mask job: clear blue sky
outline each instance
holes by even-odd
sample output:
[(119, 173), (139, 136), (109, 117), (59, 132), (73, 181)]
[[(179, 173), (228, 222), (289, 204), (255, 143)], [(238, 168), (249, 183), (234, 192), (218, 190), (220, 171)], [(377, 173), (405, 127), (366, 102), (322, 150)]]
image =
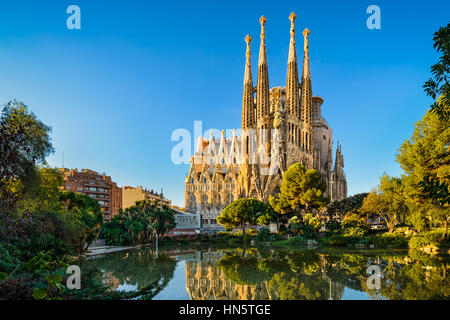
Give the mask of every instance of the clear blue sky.
[[(449, 22), (450, 2), (446, 1), (217, 1), (60, 1), (0, 1), (0, 105), (14, 98), (30, 106), (39, 118), (53, 129), (52, 138), (56, 151), (47, 161), (53, 166), (61, 166), (64, 151), (65, 167), (91, 169), (107, 173), (120, 185), (141, 185), (156, 189), (163, 188), (165, 195), (179, 205), (184, 205), (184, 180), (189, 166), (172, 164), (170, 156), (174, 143), (170, 139), (173, 130), (179, 128), (193, 129), (193, 120), (203, 120), (203, 128), (239, 128), (240, 122), (245, 53), (244, 37), (248, 33), (253, 37), (253, 73), (256, 77), (257, 55), (259, 47), (259, 17), (263, 14), (267, 17), (266, 36), (271, 86), (285, 86), (289, 37), (289, 13), (294, 10), (296, 15), (298, 57), (302, 57), (303, 42), (300, 33), (306, 26), (311, 30), (310, 41), (313, 93), (324, 98), (323, 113), (342, 146), (350, 194), (367, 191), (376, 186), (383, 172), (399, 176), (401, 170), (395, 160), (395, 153), (405, 139), (412, 134), (415, 122), (421, 118), (431, 101), (424, 94), (422, 86), (429, 76), (429, 68), (437, 59), (432, 40), (433, 32)], [(66, 25), (66, 7), (76, 3), (81, 9), (81, 30), (67, 30)], [(369, 30), (366, 26), (366, 9), (371, 3), (381, 7), (381, 30)]]

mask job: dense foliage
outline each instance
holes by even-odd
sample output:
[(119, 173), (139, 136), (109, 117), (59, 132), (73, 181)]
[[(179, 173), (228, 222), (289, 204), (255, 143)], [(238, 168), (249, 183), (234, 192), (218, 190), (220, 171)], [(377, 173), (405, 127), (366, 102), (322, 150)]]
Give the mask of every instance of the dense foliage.
[(290, 213), (299, 215), (301, 208), (307, 213), (310, 213), (311, 209), (319, 208), (325, 206), (329, 200), (324, 194), (326, 190), (326, 185), (320, 173), (313, 169), (307, 169), (298, 163), (292, 165), (284, 172), (279, 194), (277, 198), (270, 195), (269, 202), (276, 212), (280, 214)]
[(245, 236), (246, 227), (256, 225), (258, 221), (263, 224), (268, 220), (268, 215), (272, 212), (272, 208), (266, 203), (257, 200), (257, 199), (250, 198), (248, 199), (239, 199), (234, 201), (227, 206), (221, 213), (217, 219), (218, 223), (222, 225), (227, 230), (232, 230), (235, 228), (240, 228)]
[(346, 198), (342, 200), (338, 201), (334, 201), (330, 203), (327, 207), (327, 211), (330, 218), (337, 215), (345, 216), (351, 214), (359, 214), (365, 198), (367, 197), (368, 193), (361, 193)]
[[(84, 281), (92, 287), (71, 291), (63, 285), (67, 278), (66, 269), (69, 263), (73, 263), (72, 257), (76, 257), (86, 251), (91, 242), (97, 238), (103, 224), (103, 214), (97, 201), (86, 195), (60, 191), (63, 179), (58, 169), (46, 167), (45, 159), (53, 150), (49, 134), (51, 129), (44, 124), (22, 103), (14, 101), (4, 105), (0, 119), (0, 295), (0, 299), (66, 299), (96, 297), (111, 298), (132, 297), (132, 293), (109, 293), (100, 282), (96, 282), (94, 274), (99, 271), (93, 271), (90, 278)], [(152, 210), (150, 216), (149, 233), (163, 233), (174, 226), (173, 215), (165, 206), (162, 210)], [(147, 212), (150, 205), (143, 202), (138, 209), (132, 207), (128, 212), (142, 210)]]
[(50, 140), (49, 134), (51, 129), (36, 118), (34, 114), (28, 110), (28, 107), (18, 101), (13, 101), (6, 104), (3, 109), (0, 119), (0, 160), (0, 209), (5, 214), (12, 209), (15, 203), (20, 197), (27, 187), (27, 183), (37, 164), (45, 164), (45, 159), (53, 150)]
[[(337, 250), (332, 251), (304, 250), (249, 250), (243, 251), (238, 249), (226, 252), (225, 256), (217, 262), (217, 266), (210, 265), (211, 275), (220, 274), (215, 268), (222, 270), (225, 275), (245, 293), (243, 285), (252, 286), (247, 294), (252, 295), (247, 298), (264, 300), (268, 299), (299, 300), (341, 300), (347, 288), (361, 292), (366, 292), (371, 298), (402, 299), (439, 299), (448, 300), (450, 296), (450, 288), (448, 274), (448, 260), (444, 257), (423, 255), (419, 252), (411, 252), (407, 255), (402, 252), (348, 252)], [(376, 263), (380, 265), (382, 274), (380, 289), (368, 289), (367, 284), (367, 266)], [(387, 238), (379, 241), (395, 241), (391, 233)]]
[(174, 211), (165, 205), (160, 206), (148, 200), (136, 201), (136, 205), (120, 211), (118, 215), (112, 218), (111, 221), (104, 224), (101, 233), (101, 237), (105, 240), (108, 245), (137, 245), (151, 243), (157, 234), (161, 236), (168, 231), (175, 227)]

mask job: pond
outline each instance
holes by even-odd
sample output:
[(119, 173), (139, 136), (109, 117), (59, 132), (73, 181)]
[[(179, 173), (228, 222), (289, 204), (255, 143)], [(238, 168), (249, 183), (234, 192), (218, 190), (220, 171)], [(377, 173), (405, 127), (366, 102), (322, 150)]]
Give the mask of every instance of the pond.
[(207, 247), (209, 248), (182, 248), (174, 250), (135, 249), (96, 256), (83, 262), (82, 268), (97, 268), (101, 271), (102, 282), (113, 290), (131, 291), (148, 287), (153, 288), (142, 298), (149, 299), (178, 300), (201, 299), (214, 300), (218, 299), (257, 300), (339, 300), (384, 299), (450, 299), (450, 283), (449, 278), (450, 256), (430, 256), (418, 251), (365, 251), (345, 249), (303, 249)]

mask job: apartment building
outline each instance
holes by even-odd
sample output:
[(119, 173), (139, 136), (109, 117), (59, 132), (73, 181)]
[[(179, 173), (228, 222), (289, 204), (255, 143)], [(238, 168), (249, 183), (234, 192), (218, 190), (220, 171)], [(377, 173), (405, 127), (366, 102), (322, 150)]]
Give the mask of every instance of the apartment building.
[(105, 173), (101, 174), (95, 171), (87, 169), (83, 169), (79, 172), (78, 169), (73, 169), (61, 168), (60, 170), (64, 178), (64, 182), (62, 188), (64, 190), (85, 194), (97, 200), (100, 205), (106, 221), (110, 220), (113, 217), (118, 214), (119, 210), (122, 206), (122, 188), (118, 187), (116, 183), (111, 180), (111, 177), (106, 175)]
[(153, 190), (148, 190), (140, 186), (136, 187), (128, 186), (124, 186), (122, 189), (122, 208), (124, 209), (135, 205), (136, 201), (147, 200), (156, 201), (160, 203), (166, 204), (167, 206), (171, 206), (171, 201), (165, 198), (164, 197), (162, 192), (158, 193)]

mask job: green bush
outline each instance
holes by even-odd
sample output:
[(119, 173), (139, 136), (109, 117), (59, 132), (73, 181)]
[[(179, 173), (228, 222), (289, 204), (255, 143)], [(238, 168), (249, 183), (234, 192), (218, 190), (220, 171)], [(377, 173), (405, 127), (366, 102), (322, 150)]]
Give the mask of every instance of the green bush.
[(15, 267), (15, 265), (13, 257), (11, 256), (9, 248), (7, 246), (0, 243), (0, 272), (9, 273), (13, 271)]
[(270, 234), (269, 238), (268, 236), (268, 241), (272, 241), (271, 242), (283, 240), (283, 239), (282, 235), (278, 234)]
[(330, 246), (343, 246), (347, 245), (347, 240), (345, 236), (339, 235), (334, 235), (332, 236), (327, 238), (323, 238), (319, 240), (321, 244), (327, 245)]
[(447, 239), (442, 239), (443, 231), (441, 230), (435, 230), (427, 232), (426, 232), (415, 235), (409, 240), (409, 247), (412, 248), (422, 248), (428, 246), (434, 246), (439, 248), (450, 247), (450, 241)]
[[(305, 215), (304, 220), (301, 220), (299, 217), (295, 216), (292, 218), (289, 224), (289, 228), (287, 230), (290, 234), (295, 236), (300, 235), (308, 239), (315, 239), (318, 232), (321, 226), (321, 220), (309, 213)], [(280, 229), (281, 231), (281, 226)]]
[[(250, 228), (252, 229), (246, 229), (245, 234), (247, 236), (257, 236), (258, 232), (258, 230), (254, 228)], [(243, 236), (243, 234), (242, 230), (238, 230), (233, 232), (228, 232), (228, 234), (236, 236)]]
[(268, 241), (268, 239), (270, 235), (270, 230), (266, 228), (264, 228), (260, 230), (256, 237), (256, 241), (259, 242), (264, 242)]
[(338, 233), (341, 229), (341, 223), (337, 221), (333, 220), (325, 223), (325, 226), (328, 231), (329, 232), (334, 233)]
[(369, 234), (370, 230), (370, 226), (367, 222), (356, 215), (352, 215), (350, 216), (345, 218), (343, 222), (341, 223), (341, 227), (343, 234), (344, 235), (350, 237), (363, 237)]
[(298, 236), (290, 238), (291, 239), (285, 240), (286, 244), (298, 246), (302, 246), (307, 244), (307, 239), (300, 235), (298, 235)]
[(58, 212), (54, 211), (40, 211), (33, 214), (33, 225), (28, 232), (28, 238), (16, 244), (21, 251), (25, 260), (29, 259), (39, 252), (52, 250), (58, 256), (62, 256), (68, 253), (72, 254), (81, 252), (87, 235), (89, 231), (88, 227), (80, 220), (80, 216), (74, 212), (62, 211)]
[(130, 243), (132, 239), (130, 234), (118, 223), (113, 219), (113, 221), (103, 224), (100, 234), (100, 238), (105, 240), (106, 245), (115, 246), (122, 246)]
[(370, 238), (372, 239), (371, 244), (375, 245), (375, 247), (380, 248), (407, 248), (408, 246), (408, 238), (404, 236), (397, 234), (383, 233), (385, 234), (376, 235)]
[(329, 246), (342, 246), (359, 244), (368, 246), (373, 245), (377, 248), (408, 248), (408, 238), (397, 234), (384, 233), (384, 234), (363, 237), (355, 236), (349, 236), (337, 234), (326, 238), (323, 238), (319, 240), (321, 244)]

